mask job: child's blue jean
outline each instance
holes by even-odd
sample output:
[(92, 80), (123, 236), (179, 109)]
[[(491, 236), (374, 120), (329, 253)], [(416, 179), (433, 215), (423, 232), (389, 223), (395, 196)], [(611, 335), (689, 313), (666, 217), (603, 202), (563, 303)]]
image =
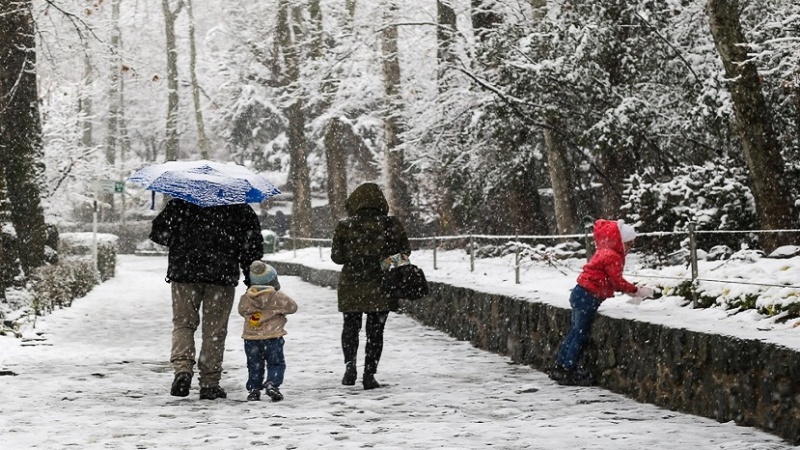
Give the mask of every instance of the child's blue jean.
[(248, 373), (249, 377), (246, 385), (247, 391), (258, 390), (265, 388), (264, 380), (265, 370), (267, 375), (267, 382), (278, 388), (283, 382), (286, 366), (284, 356), (284, 340), (282, 336), (280, 338), (257, 340), (244, 340), (244, 347), (247, 358)]
[(573, 370), (577, 366), (589, 337), (593, 320), (600, 305), (601, 301), (587, 292), (584, 288), (578, 285), (572, 291), (570, 298), (570, 304), (572, 308), (571, 321), (571, 327), (562, 344), (557, 356), (557, 364), (568, 370)]

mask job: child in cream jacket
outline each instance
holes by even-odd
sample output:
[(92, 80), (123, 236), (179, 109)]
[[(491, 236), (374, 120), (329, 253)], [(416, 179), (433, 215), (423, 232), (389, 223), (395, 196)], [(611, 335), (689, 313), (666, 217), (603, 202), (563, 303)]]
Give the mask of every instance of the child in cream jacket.
[(244, 347), (247, 359), (248, 379), (246, 386), (249, 393), (248, 400), (255, 401), (260, 400), (262, 388), (273, 402), (282, 401), (283, 395), (279, 389), (283, 382), (286, 366), (284, 355), (284, 340), (287, 315), (297, 312), (297, 305), (293, 299), (281, 292), (276, 270), (271, 266), (261, 261), (254, 261), (250, 267), (250, 286), (245, 294), (241, 296), (238, 307), (238, 312), (245, 319), (243, 329)]

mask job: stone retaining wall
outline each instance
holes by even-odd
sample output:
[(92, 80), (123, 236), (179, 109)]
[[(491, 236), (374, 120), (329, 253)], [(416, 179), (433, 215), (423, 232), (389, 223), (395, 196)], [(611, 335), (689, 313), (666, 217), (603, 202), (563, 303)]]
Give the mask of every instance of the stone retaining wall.
[[(800, 444), (800, 353), (784, 347), (764, 342), (670, 328), (660, 325), (599, 315), (593, 325), (592, 338), (587, 351), (587, 365), (602, 387), (640, 401), (683, 412), (759, 428), (782, 437), (794, 445)], [(468, 340), (476, 347), (508, 356), (515, 362), (543, 370), (552, 365), (555, 353), (568, 326), (570, 314), (568, 309), (431, 282), (429, 297), (406, 305), (406, 313), (422, 323), (445, 332), (460, 340)], [(298, 264), (270, 261), (281, 274), (299, 276), (310, 283), (336, 288), (338, 271), (313, 269)]]

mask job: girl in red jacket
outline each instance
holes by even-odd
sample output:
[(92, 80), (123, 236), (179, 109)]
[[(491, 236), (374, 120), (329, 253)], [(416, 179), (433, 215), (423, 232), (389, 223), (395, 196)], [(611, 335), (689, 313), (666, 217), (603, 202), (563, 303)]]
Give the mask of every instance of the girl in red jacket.
[(571, 327), (561, 346), (557, 356), (556, 365), (550, 372), (550, 378), (561, 384), (572, 385), (592, 385), (594, 380), (584, 368), (577, 368), (590, 332), (593, 320), (602, 301), (613, 296), (617, 291), (645, 298), (653, 295), (653, 290), (644, 286), (637, 287), (624, 279), (622, 274), (626, 255), (636, 236), (635, 229), (621, 220), (615, 221), (599, 219), (594, 223), (593, 233), (597, 251), (584, 267), (570, 296), (570, 304), (572, 308)]

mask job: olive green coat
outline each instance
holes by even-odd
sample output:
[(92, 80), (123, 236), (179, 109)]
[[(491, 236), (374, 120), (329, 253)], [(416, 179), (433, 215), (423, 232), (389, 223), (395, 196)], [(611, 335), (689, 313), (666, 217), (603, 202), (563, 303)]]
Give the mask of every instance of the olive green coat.
[(334, 232), (331, 257), (334, 262), (343, 265), (340, 275), (338, 287), (338, 308), (340, 312), (365, 312), (394, 311), (398, 309), (398, 302), (384, 293), (381, 288), (381, 275), (380, 260), (396, 253), (410, 254), (410, 247), (407, 235), (401, 222), (395, 216), (388, 216), (388, 204), (379, 187), (373, 183), (365, 183), (352, 192), (346, 201), (347, 218), (340, 221)]

